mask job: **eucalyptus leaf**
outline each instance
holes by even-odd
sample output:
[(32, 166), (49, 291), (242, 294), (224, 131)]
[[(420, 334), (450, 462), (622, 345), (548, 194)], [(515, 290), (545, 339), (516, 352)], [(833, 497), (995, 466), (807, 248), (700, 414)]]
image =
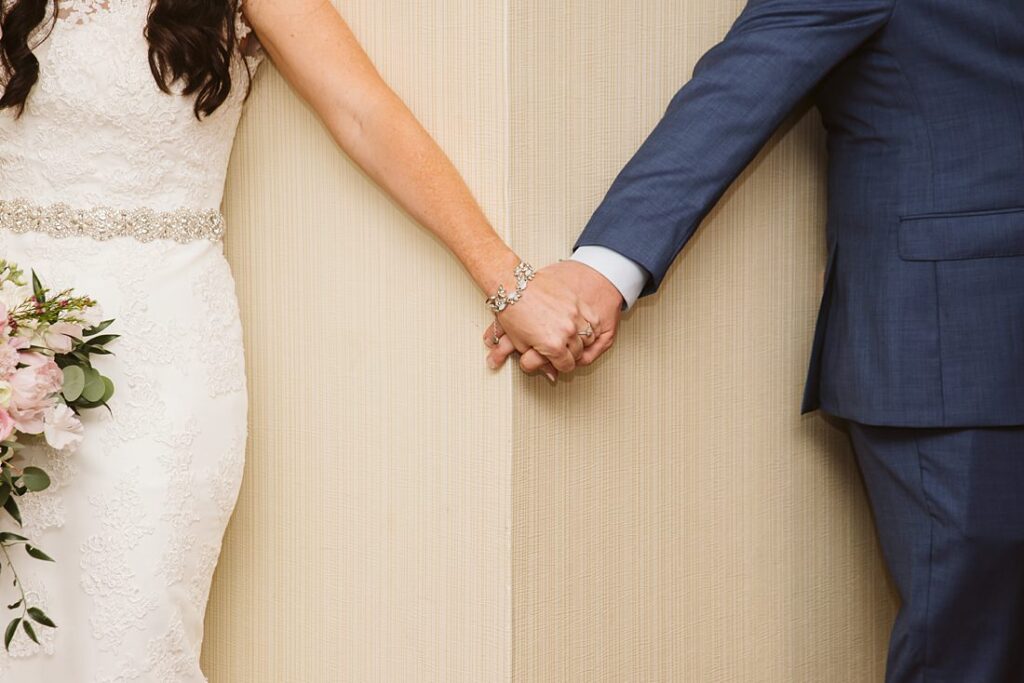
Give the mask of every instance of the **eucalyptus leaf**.
[(50, 479), (46, 472), (37, 467), (30, 466), (24, 468), (21, 478), (22, 483), (24, 484), (28, 491), (35, 492), (42, 491), (49, 487), (50, 483)]
[(102, 379), (104, 383), (105, 389), (104, 393), (100, 400), (101, 403), (107, 403), (114, 394), (114, 385), (111, 379), (103, 375)]
[(99, 401), (106, 391), (106, 387), (99, 372), (90, 367), (85, 372), (86, 380), (81, 397), (90, 403), (94, 403)]
[(63, 394), (66, 400), (73, 401), (77, 399), (82, 393), (85, 386), (86, 378), (86, 374), (80, 366), (74, 365), (69, 365), (63, 369)]

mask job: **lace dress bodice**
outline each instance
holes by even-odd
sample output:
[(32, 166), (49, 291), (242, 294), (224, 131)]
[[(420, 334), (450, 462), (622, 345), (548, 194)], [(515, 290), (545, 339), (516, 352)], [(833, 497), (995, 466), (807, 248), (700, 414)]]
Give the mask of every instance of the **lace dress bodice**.
[(54, 3), (50, 2), (47, 19), (36, 29), (29, 43), (40, 62), (39, 77), (27, 100), (24, 113), (16, 120), (13, 110), (0, 110), (0, 200), (25, 199), (37, 204), (64, 203), (77, 208), (104, 206), (128, 209), (147, 208), (162, 211), (181, 209), (219, 210), (228, 160), (248, 81), (247, 69), (254, 74), (265, 55), (240, 12), (236, 16), (236, 29), (241, 44), (235, 53), (231, 94), (223, 105), (200, 121), (193, 114), (194, 97), (180, 95), (180, 82), (170, 86), (175, 95), (161, 92), (148, 64), (148, 44), (143, 34), (150, 5), (149, 0), (60, 0), (57, 20), (50, 31)]

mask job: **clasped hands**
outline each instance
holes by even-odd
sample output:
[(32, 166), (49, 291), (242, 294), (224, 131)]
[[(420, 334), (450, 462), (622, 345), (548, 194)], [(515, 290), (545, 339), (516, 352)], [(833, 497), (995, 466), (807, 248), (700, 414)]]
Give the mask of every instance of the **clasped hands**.
[(553, 384), (561, 373), (571, 373), (578, 367), (590, 365), (613, 345), (621, 314), (623, 299), (618, 289), (604, 276), (590, 266), (574, 261), (561, 261), (539, 270), (518, 302), (496, 315), (495, 322), (485, 330), (484, 339), (489, 348), (487, 362), (492, 369), (499, 369), (512, 354), (518, 352), (520, 368), (527, 374), (543, 373)]

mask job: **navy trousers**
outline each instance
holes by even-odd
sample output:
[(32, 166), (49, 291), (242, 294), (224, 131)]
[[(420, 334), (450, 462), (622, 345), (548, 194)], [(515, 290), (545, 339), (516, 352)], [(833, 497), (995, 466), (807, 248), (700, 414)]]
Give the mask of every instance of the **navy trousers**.
[(875, 427), (847, 421), (847, 426), (869, 496), (884, 556), (902, 601), (891, 635), (886, 683), (1024, 683), (1024, 427), (963, 429)]

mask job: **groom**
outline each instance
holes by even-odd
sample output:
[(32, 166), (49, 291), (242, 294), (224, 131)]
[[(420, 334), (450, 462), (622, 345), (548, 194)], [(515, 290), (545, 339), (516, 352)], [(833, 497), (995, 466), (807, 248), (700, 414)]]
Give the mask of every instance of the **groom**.
[[(657, 290), (669, 267), (707, 213), (789, 113), (811, 95), (828, 130), (829, 184), (826, 279), (801, 412), (820, 408), (846, 424), (866, 483), (885, 557), (903, 602), (889, 644), (887, 682), (1008, 683), (1024, 681), (1024, 252), (1024, 3), (1020, 0), (751, 0), (723, 41), (705, 54), (653, 133), (623, 170), (580, 237), (572, 260), (551, 266), (537, 276), (566, 282), (601, 323), (576, 364), (588, 364), (607, 349), (614, 337), (619, 308)], [(515, 318), (502, 320), (509, 335), (528, 336), (528, 328), (567, 324), (529, 315), (529, 289)], [(524, 370), (553, 372), (541, 354), (530, 350), (520, 358)], [(492, 365), (503, 361), (512, 348), (504, 342), (490, 352)]]

